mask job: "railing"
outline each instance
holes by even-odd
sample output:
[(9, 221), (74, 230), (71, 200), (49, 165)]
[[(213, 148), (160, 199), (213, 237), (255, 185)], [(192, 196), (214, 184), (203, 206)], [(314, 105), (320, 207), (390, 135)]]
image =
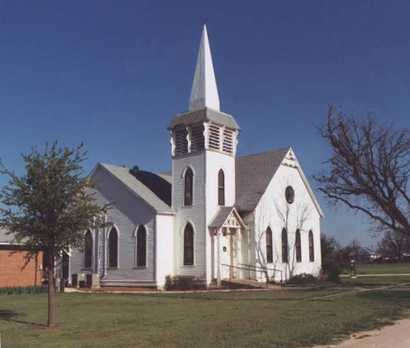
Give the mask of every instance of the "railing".
[[(263, 273), (267, 275), (267, 284), (270, 280), (268, 276), (269, 271), (273, 271), (273, 275), (272, 278), (274, 278), (275, 272), (279, 272), (280, 274), (280, 285), (284, 287), (283, 276), (283, 271), (279, 269), (277, 269), (270, 267), (260, 267), (247, 264), (239, 264), (239, 266), (235, 266), (226, 264), (222, 264), (222, 266), (227, 267), (231, 270), (232, 269), (236, 269), (254, 272), (259, 273), (257, 272)], [(251, 279), (250, 273), (249, 275), (249, 279)]]

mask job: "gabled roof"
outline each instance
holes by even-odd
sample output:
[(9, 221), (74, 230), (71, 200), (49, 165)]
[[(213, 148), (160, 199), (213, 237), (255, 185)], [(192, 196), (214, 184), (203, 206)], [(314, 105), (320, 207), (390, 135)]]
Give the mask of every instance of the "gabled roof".
[(133, 170), (129, 172), (139, 181), (147, 187), (157, 196), (165, 203), (170, 207), (172, 203), (171, 201), (172, 187), (169, 181), (157, 174), (151, 172), (139, 170)]
[(158, 212), (172, 212), (171, 205), (171, 184), (166, 180), (160, 176), (154, 173), (142, 171), (138, 171), (133, 175), (130, 171), (130, 169), (124, 166), (119, 166), (103, 163), (99, 163), (96, 167), (100, 166), (102, 168), (115, 178), (131, 192), (141, 198), (154, 209)]
[(256, 207), (260, 199), (265, 192), (270, 182), (290, 148), (282, 148), (251, 155), (237, 157), (236, 164), (236, 203), (235, 205), (240, 212), (246, 212), (253, 211)]
[(209, 227), (214, 228), (218, 228), (222, 227), (232, 212), (233, 212), (236, 218), (242, 227), (246, 226), (241, 217), (238, 213), (234, 206), (230, 206), (232, 207), (220, 207), (218, 211), (213, 220), (209, 226)]
[(260, 199), (265, 192), (270, 182), (282, 163), (287, 165), (285, 160), (288, 152), (296, 164), (295, 167), (299, 173), (304, 184), (320, 216), (324, 216), (323, 212), (303, 171), (291, 147), (287, 148), (277, 149), (257, 154), (238, 157), (236, 163), (236, 202), (235, 207), (242, 213), (250, 212), (255, 209)]

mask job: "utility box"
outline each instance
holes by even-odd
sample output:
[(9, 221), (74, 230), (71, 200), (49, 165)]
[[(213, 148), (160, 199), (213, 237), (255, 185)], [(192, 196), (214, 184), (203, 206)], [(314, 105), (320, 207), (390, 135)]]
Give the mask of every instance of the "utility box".
[(92, 273), (91, 276), (91, 288), (95, 289), (100, 288), (100, 278), (98, 273)]

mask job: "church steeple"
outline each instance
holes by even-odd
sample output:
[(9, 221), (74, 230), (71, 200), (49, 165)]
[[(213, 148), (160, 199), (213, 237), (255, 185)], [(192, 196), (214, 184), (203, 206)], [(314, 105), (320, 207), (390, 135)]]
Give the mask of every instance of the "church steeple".
[(171, 133), (171, 153), (173, 158), (180, 158), (190, 155), (203, 154), (206, 152), (213, 151), (228, 156), (235, 157), (236, 153), (239, 127), (234, 118), (230, 115), (220, 111), (220, 104), (210, 48), (206, 26), (204, 25), (199, 49), (189, 105), (189, 109), (187, 113), (180, 114), (173, 118), (168, 128)]
[(201, 38), (197, 59), (189, 104), (189, 112), (209, 108), (216, 111), (220, 111), (220, 103), (213, 65), (212, 57), (208, 37), (206, 25), (204, 25)]

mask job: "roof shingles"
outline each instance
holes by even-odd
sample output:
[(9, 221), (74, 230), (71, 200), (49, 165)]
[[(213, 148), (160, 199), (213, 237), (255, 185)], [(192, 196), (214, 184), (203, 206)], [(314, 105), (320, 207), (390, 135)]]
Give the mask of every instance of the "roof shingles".
[(253, 211), (256, 207), (261, 197), (264, 193), (269, 183), (279, 167), (285, 156), (289, 150), (289, 148), (282, 148), (251, 155), (237, 157), (236, 162), (236, 202), (235, 207), (241, 212), (246, 212)]

